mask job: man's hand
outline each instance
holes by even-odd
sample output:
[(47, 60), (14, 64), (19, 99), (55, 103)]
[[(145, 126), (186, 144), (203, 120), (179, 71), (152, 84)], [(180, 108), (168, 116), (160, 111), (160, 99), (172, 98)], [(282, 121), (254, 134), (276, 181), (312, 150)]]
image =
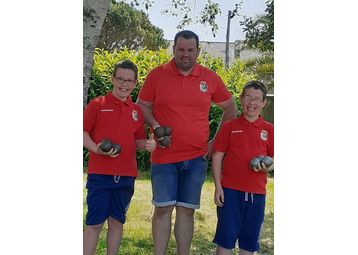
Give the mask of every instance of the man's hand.
[[(160, 144), (159, 142), (164, 140), (164, 136), (159, 138), (155, 137), (156, 142), (157, 140), (158, 142), (157, 144), (160, 148), (165, 149), (163, 148), (167, 148), (161, 145)], [(152, 127), (153, 133), (155, 129), (159, 127), (162, 127), (158, 124), (154, 124)]]

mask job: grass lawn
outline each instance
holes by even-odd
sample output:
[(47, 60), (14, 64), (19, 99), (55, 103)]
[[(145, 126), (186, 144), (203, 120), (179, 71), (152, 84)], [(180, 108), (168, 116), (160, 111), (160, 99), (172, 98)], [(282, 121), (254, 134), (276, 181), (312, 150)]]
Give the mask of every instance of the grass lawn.
[[(151, 187), (149, 173), (142, 173), (135, 183), (135, 192), (128, 211), (126, 224), (124, 224), (124, 230), (121, 244), (119, 254), (131, 254), (135, 255), (154, 254), (153, 241), (151, 231), (151, 221), (154, 207), (151, 203)], [(215, 246), (212, 242), (215, 232), (217, 219), (216, 216), (216, 207), (213, 201), (214, 191), (214, 184), (212, 180), (211, 173), (209, 173), (206, 181), (204, 184), (201, 199), (201, 208), (195, 211), (195, 224), (194, 235), (191, 247), (191, 255), (210, 255), (215, 254)], [(261, 249), (255, 254), (260, 255), (274, 255), (274, 179), (268, 177), (266, 202), (265, 217), (260, 243)], [(95, 255), (106, 255), (106, 247), (107, 223), (106, 222), (101, 233)], [(176, 255), (176, 247), (173, 230), (168, 245), (167, 255)], [(85, 216), (87, 212), (86, 199), (86, 188), (85, 190), (86, 174), (83, 178), (84, 185), (83, 194), (83, 230), (85, 227)], [(232, 254), (237, 254), (239, 249), (235, 249)], [(175, 210), (174, 209), (173, 218), (174, 223)]]

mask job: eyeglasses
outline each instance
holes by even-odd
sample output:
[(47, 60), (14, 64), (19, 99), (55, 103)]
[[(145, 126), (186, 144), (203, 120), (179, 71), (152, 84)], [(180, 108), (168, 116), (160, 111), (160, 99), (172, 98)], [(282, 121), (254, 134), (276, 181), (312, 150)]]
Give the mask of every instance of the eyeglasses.
[(253, 99), (251, 96), (248, 95), (244, 97), (244, 101), (245, 99), (246, 103), (249, 103), (253, 100), (255, 104), (262, 102), (263, 100), (257, 97)]
[(126, 82), (128, 86), (133, 86), (135, 82), (135, 80), (126, 80), (122, 78), (114, 76), (116, 80), (119, 84), (124, 84), (122, 83)]

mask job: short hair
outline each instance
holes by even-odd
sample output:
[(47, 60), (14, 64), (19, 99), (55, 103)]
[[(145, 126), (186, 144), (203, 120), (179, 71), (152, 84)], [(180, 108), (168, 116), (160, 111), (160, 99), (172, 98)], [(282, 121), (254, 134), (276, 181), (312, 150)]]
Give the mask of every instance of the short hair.
[(138, 76), (138, 69), (137, 67), (132, 61), (128, 60), (124, 60), (115, 64), (114, 71), (113, 70), (113, 74), (115, 77), (118, 68), (127, 69), (133, 70), (135, 74), (135, 80), (137, 80)]
[(256, 81), (250, 81), (245, 84), (243, 88), (241, 96), (244, 96), (245, 92), (246, 89), (249, 88), (254, 88), (256, 90), (260, 89), (263, 93), (263, 100), (265, 100), (266, 99), (267, 89), (263, 82), (258, 81), (254, 80)]
[(177, 41), (179, 37), (182, 37), (186, 39), (190, 39), (194, 38), (196, 41), (196, 47), (199, 48), (199, 39), (198, 35), (193, 32), (189, 30), (184, 30), (179, 32), (175, 35), (174, 42), (174, 46), (176, 46)]

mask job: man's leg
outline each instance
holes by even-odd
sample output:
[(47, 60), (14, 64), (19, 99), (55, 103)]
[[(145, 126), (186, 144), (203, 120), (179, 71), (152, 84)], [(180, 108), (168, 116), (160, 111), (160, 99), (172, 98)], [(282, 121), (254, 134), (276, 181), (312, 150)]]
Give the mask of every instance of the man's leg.
[(171, 219), (172, 213), (174, 206), (168, 206), (164, 207), (155, 207), (155, 208), (152, 221), (152, 231), (153, 239), (154, 243), (155, 255), (165, 255), (167, 247), (171, 232)]
[(174, 234), (176, 239), (177, 247), (177, 254), (180, 255), (189, 255), (191, 242), (192, 240), (194, 228), (194, 214), (195, 210), (193, 209), (187, 208), (180, 206), (176, 206), (176, 217), (175, 221)]
[(87, 225), (84, 232), (83, 237), (83, 255), (94, 255), (97, 245), (99, 236), (100, 233), (104, 223), (96, 225)]
[(216, 251), (216, 255), (232, 255), (232, 249), (227, 249), (220, 246), (217, 246)]
[(108, 226), (107, 241), (106, 239), (107, 245), (107, 254), (110, 255), (117, 255), (121, 242), (122, 235), (123, 231), (123, 224), (117, 220), (110, 216), (108, 218)]

